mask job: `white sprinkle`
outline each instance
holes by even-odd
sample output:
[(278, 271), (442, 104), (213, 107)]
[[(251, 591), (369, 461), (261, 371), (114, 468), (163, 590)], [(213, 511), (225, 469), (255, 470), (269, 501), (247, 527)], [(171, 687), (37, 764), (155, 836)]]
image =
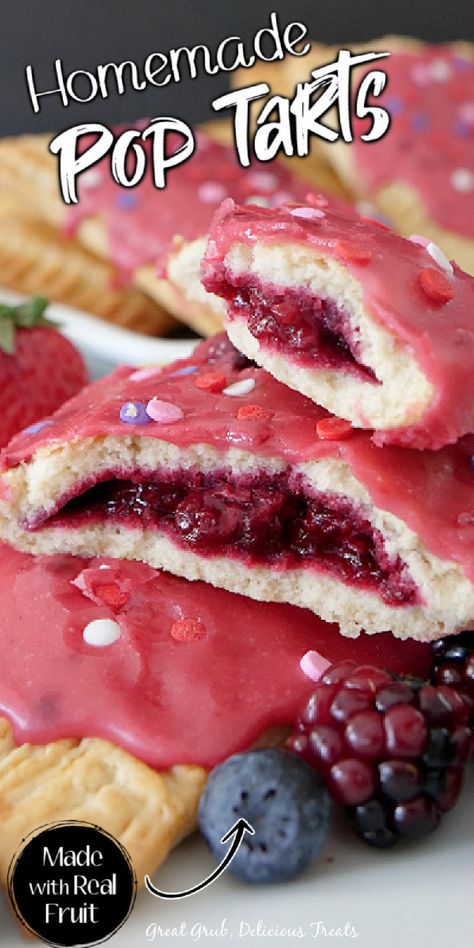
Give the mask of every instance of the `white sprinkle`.
[(300, 668), (307, 677), (314, 681), (318, 681), (331, 663), (326, 660), (316, 651), (310, 650), (304, 654), (300, 661)]
[(250, 394), (255, 388), (255, 380), (251, 378), (247, 378), (238, 381), (230, 385), (223, 390), (223, 394), (235, 397), (241, 397)]
[(198, 198), (204, 203), (219, 203), (226, 197), (228, 193), (224, 186), (217, 182), (207, 181), (200, 185), (197, 191)]
[(289, 209), (289, 213), (293, 216), (305, 219), (323, 219), (325, 216), (324, 211), (313, 207), (298, 207)]
[(407, 239), (414, 244), (419, 245), (426, 249), (430, 243), (428, 239), (420, 235), (414, 234)]
[(253, 188), (267, 192), (274, 190), (278, 185), (278, 178), (273, 174), (269, 172), (250, 172), (247, 179)]
[(103, 647), (111, 645), (121, 637), (121, 629), (119, 624), (115, 621), (111, 619), (96, 619), (88, 623), (83, 630), (83, 637), (85, 642), (90, 645), (96, 647)]
[(435, 59), (428, 67), (431, 78), (437, 82), (446, 82), (451, 77), (451, 69), (449, 65), (445, 60), (439, 59)]
[(441, 249), (435, 243), (431, 242), (426, 246), (426, 251), (439, 266), (450, 276), (452, 276), (454, 272), (452, 265)]
[(465, 168), (457, 168), (452, 172), (450, 180), (454, 189), (461, 192), (468, 192), (474, 189), (474, 173)]
[(253, 195), (245, 199), (245, 204), (258, 205), (258, 206), (267, 207), (267, 208), (271, 206), (271, 202), (268, 198), (261, 195)]
[(102, 181), (103, 177), (100, 171), (96, 169), (92, 169), (82, 175), (81, 182), (83, 187), (92, 189), (99, 186)]
[(111, 568), (109, 565), (105, 564), (101, 564), (99, 567), (100, 570), (110, 570)]

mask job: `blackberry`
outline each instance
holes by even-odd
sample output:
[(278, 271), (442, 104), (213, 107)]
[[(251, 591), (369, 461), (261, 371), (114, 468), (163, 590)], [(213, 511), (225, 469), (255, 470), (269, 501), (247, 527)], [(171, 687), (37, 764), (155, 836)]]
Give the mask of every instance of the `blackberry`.
[(470, 723), (474, 727), (474, 630), (466, 630), (458, 635), (443, 638), (432, 644), (433, 662), (433, 669), (432, 682), (437, 685), (447, 685), (461, 692), (471, 700), (471, 712)]
[[(287, 745), (288, 749), (307, 762), (321, 775), (334, 799), (344, 806), (358, 834), (370, 845), (386, 848), (402, 837), (419, 837), (436, 829), (444, 812), (455, 805), (461, 789), (465, 765), (472, 752), (473, 734), (469, 724), (472, 712), (472, 699), (468, 693), (459, 692), (447, 684), (425, 683), (415, 678), (392, 677), (386, 672), (371, 666), (357, 667), (354, 662), (346, 661), (330, 667), (316, 686)], [(468, 668), (468, 659), (459, 653), (458, 661)], [(436, 654), (445, 657), (440, 646)]]

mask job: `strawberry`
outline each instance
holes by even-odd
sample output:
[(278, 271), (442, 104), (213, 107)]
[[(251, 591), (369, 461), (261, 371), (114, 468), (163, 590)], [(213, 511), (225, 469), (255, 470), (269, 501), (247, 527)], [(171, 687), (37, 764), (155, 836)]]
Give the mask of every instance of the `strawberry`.
[(6, 444), (15, 433), (53, 412), (65, 401), (79, 391), (87, 381), (87, 371), (81, 355), (44, 315), (48, 301), (40, 297), (36, 297), (28, 302), (17, 306), (0, 305), (0, 447)]

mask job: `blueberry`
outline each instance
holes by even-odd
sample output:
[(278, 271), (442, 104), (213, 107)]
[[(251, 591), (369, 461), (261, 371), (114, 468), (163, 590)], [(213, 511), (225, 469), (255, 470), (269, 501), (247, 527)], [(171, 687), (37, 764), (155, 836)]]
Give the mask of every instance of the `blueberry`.
[(245, 818), (255, 830), (255, 835), (246, 834), (236, 856), (228, 868), (240, 879), (253, 883), (265, 883), (285, 881), (301, 873), (317, 855), (325, 838), (329, 823), (330, 804), (329, 797), (319, 776), (303, 761), (281, 749), (272, 748), (251, 751), (234, 755), (213, 770), (200, 801), (199, 818), (201, 832), (216, 859), (220, 862), (228, 849), (219, 841), (239, 818)]

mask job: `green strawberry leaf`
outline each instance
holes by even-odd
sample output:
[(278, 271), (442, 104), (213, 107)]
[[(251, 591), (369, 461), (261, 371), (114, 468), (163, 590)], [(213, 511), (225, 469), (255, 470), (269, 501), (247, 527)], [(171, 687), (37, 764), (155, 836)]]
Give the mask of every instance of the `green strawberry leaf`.
[(14, 305), (0, 304), (0, 349), (11, 356), (15, 351), (15, 340), (16, 328), (29, 328), (42, 325), (57, 326), (44, 315), (48, 302), (45, 298), (38, 296), (22, 304)]

